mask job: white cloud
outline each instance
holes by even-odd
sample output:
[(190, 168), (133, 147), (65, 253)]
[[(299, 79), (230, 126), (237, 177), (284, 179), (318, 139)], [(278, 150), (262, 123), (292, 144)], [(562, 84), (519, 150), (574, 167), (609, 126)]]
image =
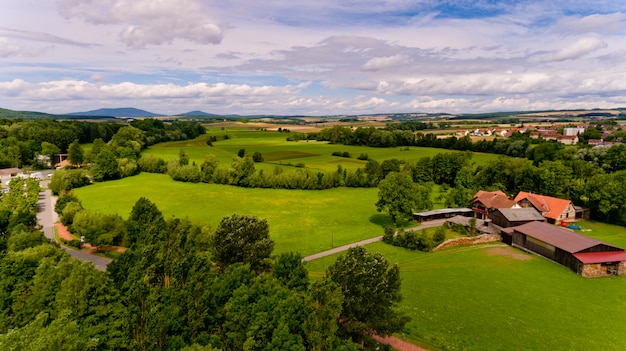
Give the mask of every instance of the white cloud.
[(181, 39), (200, 44), (217, 44), (223, 39), (223, 28), (210, 17), (210, 9), (204, 6), (201, 1), (194, 0), (59, 0), (57, 4), (60, 14), (68, 19), (79, 18), (89, 23), (100, 25), (122, 25), (123, 27), (118, 38), (130, 48), (142, 48), (148, 45), (159, 45), (169, 43), (177, 39)]
[(576, 59), (607, 47), (607, 43), (601, 39), (596, 37), (586, 37), (580, 39), (564, 48), (552, 53), (545, 55), (542, 60), (543, 62), (562, 61)]
[(0, 37), (0, 57), (4, 57), (5, 58), (11, 56), (15, 56), (19, 54), (23, 51), (23, 49), (18, 43), (8, 40), (10, 39)]
[(616, 33), (625, 31), (626, 23), (626, 14), (619, 12), (615, 13), (605, 14), (593, 14), (582, 17), (567, 17), (559, 20), (553, 29), (553, 31), (557, 32), (586, 33), (590, 32), (599, 33)]
[(395, 55), (386, 57), (376, 57), (371, 59), (364, 64), (363, 67), (364, 70), (370, 70), (375, 71), (384, 69), (392, 67), (397, 68), (405, 65), (411, 63), (411, 58), (406, 55), (402, 54)]

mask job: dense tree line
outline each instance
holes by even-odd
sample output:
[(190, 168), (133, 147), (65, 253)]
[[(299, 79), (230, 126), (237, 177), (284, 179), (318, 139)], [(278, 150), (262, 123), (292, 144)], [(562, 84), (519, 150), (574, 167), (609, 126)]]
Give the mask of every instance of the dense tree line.
[[(102, 273), (89, 264), (79, 262), (48, 241), (28, 223), (12, 224), (3, 235), (0, 250), (0, 349), (45, 350), (52, 349), (75, 350), (266, 350), (351, 350), (377, 348), (370, 334), (387, 335), (399, 331), (408, 319), (394, 308), (401, 299), (399, 268), (390, 264), (379, 254), (372, 254), (363, 248), (352, 249), (329, 267), (325, 278), (311, 284), (299, 254), (289, 253), (271, 256), (273, 245), (266, 222), (255, 217), (235, 215), (223, 219), (214, 233), (185, 219), (165, 219), (154, 204), (143, 197), (135, 204), (127, 221), (119, 219), (130, 247)], [(21, 191), (1, 200), (0, 207), (12, 205), (15, 196), (30, 204), (37, 201), (27, 192)], [(77, 200), (69, 196), (58, 200), (66, 210)]]
[[(104, 143), (109, 143), (119, 131), (128, 124), (122, 123), (104, 122), (100, 123), (77, 121), (61, 121), (46, 119), (27, 121), (12, 119), (0, 119), (0, 168), (29, 166), (46, 167), (46, 162), (37, 156), (42, 155), (55, 162), (52, 157), (55, 154), (68, 152), (71, 144), (75, 141), (81, 144), (94, 142), (101, 139)], [(143, 139), (146, 146), (165, 141), (191, 139), (205, 133), (204, 127), (197, 123), (184, 121), (168, 123), (153, 119), (131, 121), (131, 125), (144, 133)]]

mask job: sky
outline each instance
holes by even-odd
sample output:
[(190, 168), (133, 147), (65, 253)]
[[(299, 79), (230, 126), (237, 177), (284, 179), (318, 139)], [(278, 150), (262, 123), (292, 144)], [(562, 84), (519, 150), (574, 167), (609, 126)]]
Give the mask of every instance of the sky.
[(484, 0), (264, 0), (0, 0), (0, 108), (57, 113), (85, 111), (101, 108), (133, 107), (163, 114), (176, 114), (196, 110), (217, 114), (336, 115), (387, 113), (464, 113), (558, 109), (626, 108), (626, 0), (516, 0), (506, 1)]

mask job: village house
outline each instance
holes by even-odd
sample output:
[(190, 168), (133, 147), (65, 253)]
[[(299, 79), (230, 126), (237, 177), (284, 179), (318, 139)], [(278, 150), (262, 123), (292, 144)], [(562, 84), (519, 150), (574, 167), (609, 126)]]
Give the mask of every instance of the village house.
[(512, 246), (547, 258), (570, 269), (584, 277), (596, 277), (626, 274), (626, 253), (623, 249), (574, 232), (574, 231), (545, 223), (534, 221), (515, 227), (504, 229), (503, 236), (508, 235), (512, 240)]
[(563, 199), (526, 192), (520, 192), (513, 200), (517, 205), (524, 208), (531, 207), (535, 208), (538, 211), (545, 217), (548, 223), (559, 225), (564, 221), (569, 220), (574, 220), (576, 217), (576, 210), (573, 204), (570, 200)]
[(474, 212), (476, 218), (484, 220), (490, 218), (490, 214), (496, 209), (518, 207), (515, 201), (511, 200), (506, 194), (501, 191), (485, 191), (481, 190), (476, 193), (471, 202), (470, 206)]

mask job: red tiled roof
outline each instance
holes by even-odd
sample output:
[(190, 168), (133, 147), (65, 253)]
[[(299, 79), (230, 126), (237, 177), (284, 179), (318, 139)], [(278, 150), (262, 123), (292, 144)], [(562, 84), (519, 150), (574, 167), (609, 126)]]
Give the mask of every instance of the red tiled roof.
[(548, 196), (541, 195), (525, 192), (521, 192), (513, 199), (517, 203), (522, 200), (526, 199), (531, 202), (534, 207), (542, 213), (544, 217), (557, 220), (561, 214), (565, 211), (571, 202), (572, 201)]
[(476, 193), (471, 203), (478, 201), (488, 208), (510, 208), (516, 204), (516, 202), (508, 198), (504, 192), (500, 191), (494, 191), (490, 192), (481, 190)]
[(626, 252), (622, 251), (609, 251), (607, 252), (595, 252), (581, 253), (577, 253), (573, 255), (575, 257), (583, 263), (586, 264), (598, 263), (611, 262), (626, 261)]
[(574, 253), (591, 248), (598, 245), (604, 245), (615, 248), (613, 251), (623, 250), (623, 249), (577, 233), (571, 230), (545, 223), (546, 222), (530, 222), (519, 226), (513, 227), (514, 230), (521, 233), (534, 238), (570, 253)]

